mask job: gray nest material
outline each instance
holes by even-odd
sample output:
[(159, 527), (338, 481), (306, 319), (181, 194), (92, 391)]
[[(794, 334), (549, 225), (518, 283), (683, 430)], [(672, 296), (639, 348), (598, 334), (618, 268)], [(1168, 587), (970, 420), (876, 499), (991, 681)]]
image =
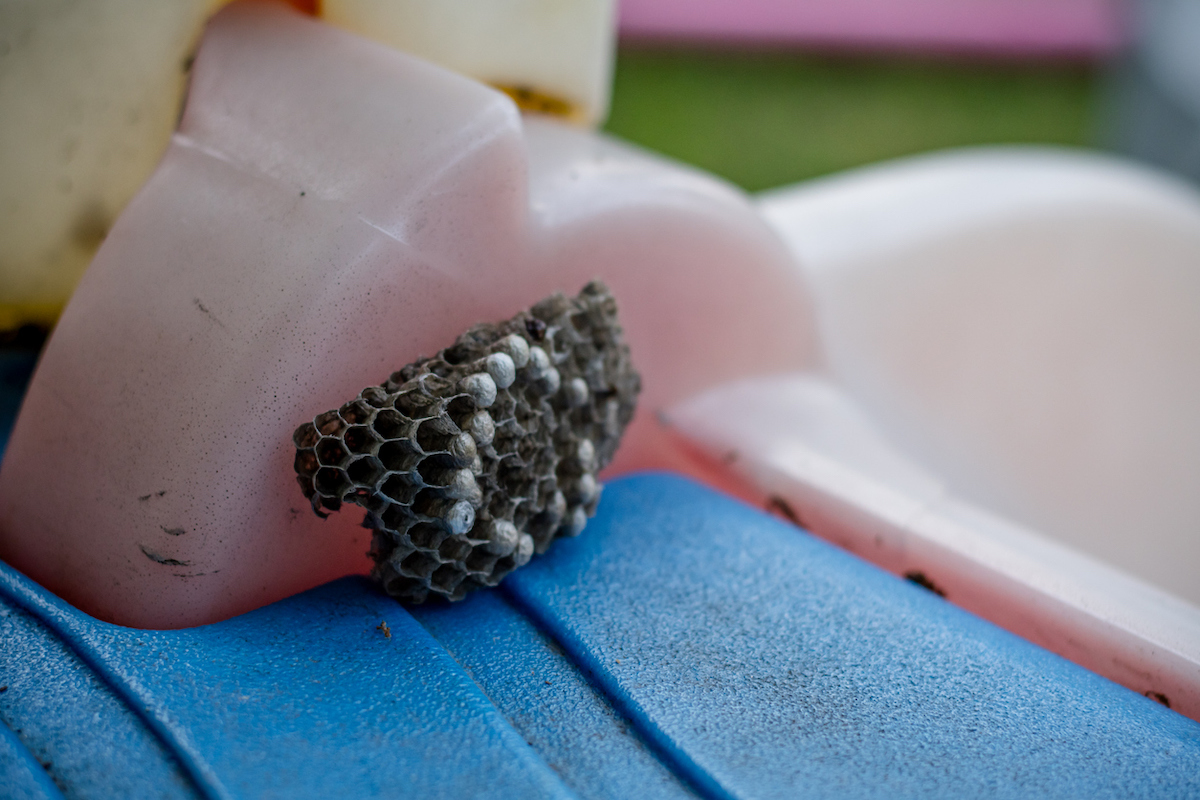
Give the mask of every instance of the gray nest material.
[(595, 512), (601, 490), (595, 474), (610, 461), (633, 414), (640, 383), (617, 319), (616, 301), (603, 283), (591, 282), (573, 300), (556, 293), (504, 323), (476, 325), (435, 356), (406, 366), (381, 385), (365, 388), (357, 398), (300, 426), (293, 436), (297, 450), (295, 466), (303, 492), (320, 516), (350, 501), (366, 508), (365, 526), (373, 530), (373, 573), (388, 593), (409, 603), (423, 603), (431, 593), (457, 601), (480, 586), (493, 586), (559, 537), (578, 535)]

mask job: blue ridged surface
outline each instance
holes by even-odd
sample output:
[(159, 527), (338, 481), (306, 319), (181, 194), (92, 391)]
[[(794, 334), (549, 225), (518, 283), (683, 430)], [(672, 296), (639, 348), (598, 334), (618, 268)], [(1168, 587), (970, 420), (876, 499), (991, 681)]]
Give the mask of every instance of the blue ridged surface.
[[(0, 683), (8, 687), (0, 697), (0, 717), (27, 744), (32, 755), (61, 783), (78, 796), (107, 796), (180, 798), (194, 796), (191, 784), (180, 765), (124, 701), (54, 633), (33, 616), (0, 599)], [(78, 746), (83, 742), (102, 742), (104, 755), (122, 768), (115, 770), (97, 770), (94, 751)]]
[(596, 686), (593, 677), (580, 669), (549, 639), (500, 592), (481, 592), (454, 606), (415, 608), (414, 615), (455, 657), (518, 730), (553, 767), (568, 776), (572, 787), (584, 798), (693, 798), (698, 796), (658, 758)]
[[(621, 479), (607, 487), (599, 514), (580, 538), (562, 542), (506, 581), (503, 591), (481, 594), (460, 605), (422, 608), (412, 615), (359, 579), (342, 580), (224, 623), (182, 631), (136, 631), (96, 622), (61, 603), (9, 568), (0, 569), (5, 649), (0, 656), (0, 718), (18, 735), (23, 751), (0, 745), (5, 787), (37, 756), (68, 797), (180, 796), (613, 797), (1200, 797), (1200, 725), (1018, 639), (775, 519), (681, 479), (652, 475)], [(376, 627), (386, 619), (391, 639)]]
[(0, 790), (8, 800), (61, 800), (62, 795), (49, 777), (44, 767), (24, 745), (20, 738), (6, 725), (0, 722)]
[[(71, 796), (120, 798), (152, 795), (145, 783), (129, 792), (126, 776), (165, 758), (179, 764), (190, 793), (211, 797), (286, 798), (370, 797), (483, 798), (574, 796), (526, 744), (451, 657), (405, 611), (361, 579), (344, 579), (223, 623), (179, 631), (138, 631), (97, 622), (62, 604), (7, 569), (0, 577), (0, 591), (35, 612), (96, 670), (97, 678), (141, 718), (146, 734), (162, 743), (162, 752), (125, 746), (100, 727), (96, 737), (73, 729), (77, 700), (66, 696), (58, 709), (24, 699), (39, 692), (41, 677), (30, 670), (6, 675), (11, 688), (0, 696), (0, 719), (41, 715), (42, 731), (29, 730), (20, 735), (33, 753), (54, 746), (60, 759), (89, 765), (87, 770), (48, 771)], [(71, 656), (26, 649), (31, 661), (48, 672), (61, 671)], [(377, 628), (382, 621), (390, 623), (390, 639)], [(62, 728), (78, 735), (55, 737)], [(163, 795), (176, 788), (163, 782)], [(11, 611), (7, 621), (23, 622)]]
[(565, 542), (508, 581), (507, 590), (691, 781), (717, 797), (1114, 797), (1200, 796), (1200, 726), (1161, 706), (1045, 651), (796, 529), (680, 479), (650, 475), (612, 486), (588, 535)]

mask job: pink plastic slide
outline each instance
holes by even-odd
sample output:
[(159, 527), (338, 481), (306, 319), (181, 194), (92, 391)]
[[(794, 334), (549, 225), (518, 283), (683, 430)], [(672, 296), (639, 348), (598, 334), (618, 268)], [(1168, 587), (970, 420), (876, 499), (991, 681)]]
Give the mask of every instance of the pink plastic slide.
[(620, 30), (623, 37), (755, 43), (800, 43), (822, 46), (989, 53), (995, 55), (1099, 57), (1113, 53), (1126, 39), (1126, 4), (1118, 0), (620, 0)]

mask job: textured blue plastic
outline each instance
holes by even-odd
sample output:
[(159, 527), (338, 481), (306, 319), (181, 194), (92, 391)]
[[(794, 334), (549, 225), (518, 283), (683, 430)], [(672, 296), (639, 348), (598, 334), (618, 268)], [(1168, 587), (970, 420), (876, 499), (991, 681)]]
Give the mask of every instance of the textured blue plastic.
[(62, 796), (47, 774), (44, 768), (27, 749), (16, 734), (6, 724), (0, 723), (0, 793), (9, 800), (61, 800)]
[(694, 784), (716, 797), (1200, 797), (1200, 725), (1006, 632), (821, 541), (682, 479), (648, 475), (612, 486), (588, 535), (564, 543), (508, 580), (506, 589)]
[[(125, 798), (174, 793), (170, 782), (138, 779), (158, 760), (178, 764), (186, 780), (186, 793), (212, 797), (291, 798), (368, 797), (574, 797), (447, 654), (405, 611), (361, 579), (345, 579), (220, 624), (179, 631), (138, 631), (100, 623), (65, 605), (6, 568), (0, 576), (0, 592), (32, 611), (94, 669), (96, 678), (112, 690), (93, 688), (102, 704), (115, 695), (141, 720), (144, 730), (162, 744), (162, 751), (121, 741), (103, 711), (95, 711), (96, 735), (76, 727), (76, 695), (65, 697), (57, 709), (25, 697), (41, 694), (37, 671), (8, 671), (18, 648), (48, 673), (71, 672), (71, 656), (22, 646), (37, 634), (18, 637), (5, 666), (9, 690), (0, 696), (0, 719), (43, 716), (42, 728), (20, 734), (32, 752), (50, 752), (63, 763), (86, 763), (91, 772), (47, 770), (73, 796)], [(28, 628), (31, 620), (10, 610), (5, 622)], [(376, 627), (387, 620), (391, 638)]]
[(412, 610), (415, 617), (446, 647), (527, 740), (559, 772), (566, 775), (573, 789), (584, 798), (693, 798), (697, 795), (656, 756), (589, 678), (499, 592), (478, 593), (457, 606), (422, 607)]
[(503, 584), (460, 605), (404, 610), (363, 580), (345, 579), (224, 623), (181, 631), (137, 631), (97, 622), (62, 603), (7, 566), (1, 566), (0, 718), (16, 737), (0, 735), (0, 784), (9, 795), (52, 796), (51, 776), (68, 797), (690, 797), (1200, 797), (1200, 725), (1047, 653), (760, 512), (678, 478), (653, 475), (623, 479), (608, 486), (599, 514), (580, 538), (559, 543)]
[[(34, 617), (5, 600), (0, 601), (0, 682), (8, 687), (0, 697), (0, 713), (4, 722), (20, 736), (39, 763), (49, 765), (54, 778), (78, 796), (139, 796), (151, 790), (158, 796), (172, 798), (193, 796), (191, 784), (178, 763), (122, 699), (114, 695), (104, 681), (75, 655), (67, 644)], [(97, 770), (96, 754), (82, 742), (101, 743), (103, 754), (120, 769)]]

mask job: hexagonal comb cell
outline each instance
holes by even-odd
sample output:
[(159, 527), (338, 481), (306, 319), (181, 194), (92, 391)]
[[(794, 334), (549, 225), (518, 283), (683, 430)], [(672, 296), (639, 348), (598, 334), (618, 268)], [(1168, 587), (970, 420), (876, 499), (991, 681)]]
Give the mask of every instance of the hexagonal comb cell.
[(595, 476), (611, 460), (634, 411), (641, 384), (617, 319), (616, 301), (603, 283), (591, 282), (573, 300), (556, 293), (506, 322), (476, 325), (435, 356), (404, 366), (379, 386), (367, 387), (354, 399), (301, 425), (294, 435), (298, 482), (318, 515), (350, 501), (367, 509), (365, 525), (373, 530), (374, 575), (388, 593), (406, 602), (421, 603), (431, 596), (459, 600), (472, 588), (495, 585), (509, 572), (545, 550), (557, 537), (577, 535), (595, 510), (601, 488)]

